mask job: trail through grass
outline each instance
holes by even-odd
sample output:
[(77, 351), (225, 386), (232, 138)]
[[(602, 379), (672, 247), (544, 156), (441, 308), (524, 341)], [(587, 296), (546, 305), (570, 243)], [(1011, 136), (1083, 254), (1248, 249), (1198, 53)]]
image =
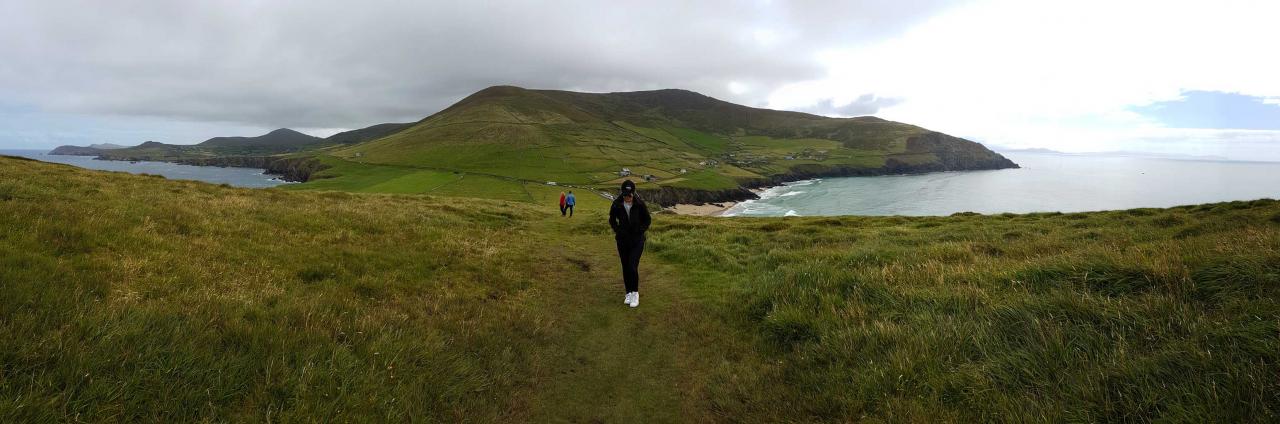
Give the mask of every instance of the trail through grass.
[(601, 213), (593, 212), (548, 226), (551, 232), (571, 235), (566, 246), (555, 246), (578, 270), (564, 282), (565, 291), (554, 297), (547, 297), (545, 308), (562, 312), (568, 343), (550, 359), (542, 372), (546, 378), (527, 394), (533, 407), (532, 417), (539, 421), (604, 422), (666, 422), (708, 419), (703, 398), (688, 395), (696, 392), (707, 372), (708, 359), (715, 356), (701, 328), (714, 319), (698, 308), (670, 269), (651, 259), (642, 264), (641, 307), (633, 308), (623, 305), (618, 263), (611, 237), (599, 233)]

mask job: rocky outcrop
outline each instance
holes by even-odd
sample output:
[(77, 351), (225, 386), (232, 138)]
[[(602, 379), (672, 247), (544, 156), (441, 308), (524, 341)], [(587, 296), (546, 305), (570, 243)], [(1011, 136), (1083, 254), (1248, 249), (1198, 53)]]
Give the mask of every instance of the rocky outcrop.
[(641, 198), (650, 203), (655, 203), (664, 207), (669, 207), (678, 204), (700, 204), (730, 201), (740, 201), (759, 198), (755, 193), (743, 187), (720, 190), (706, 190), (671, 187), (664, 186), (659, 189), (653, 190), (642, 189), (637, 191)]
[(329, 167), (313, 157), (283, 157), (261, 156), (241, 156), (237, 157), (223, 157), (197, 158), (177, 160), (176, 163), (199, 166), (240, 167), (264, 169), (265, 174), (280, 175), (282, 180), (296, 182), (305, 182), (310, 180), (314, 174)]
[(816, 166), (797, 166), (787, 173), (764, 178), (748, 180), (743, 183), (744, 188), (761, 188), (781, 185), (785, 183), (816, 178), (828, 178), (893, 175), (917, 174), (933, 172), (984, 170), (1019, 168), (1016, 164), (1009, 162), (1013, 166), (1007, 166), (997, 163), (998, 166), (965, 168), (960, 169), (950, 168), (939, 162), (930, 162), (913, 164), (896, 158), (887, 158), (883, 167), (879, 168), (858, 168), (838, 166), (834, 167)]
[(65, 155), (88, 156), (99, 156), (104, 150), (92, 147), (64, 145), (56, 148), (49, 152), (50, 155)]
[[(857, 167), (842, 165), (803, 164), (792, 167), (788, 172), (768, 177), (742, 181), (740, 189), (751, 196), (745, 196), (738, 190), (703, 190), (662, 188), (664, 190), (653, 190), (664, 207), (674, 204), (694, 204), (744, 200), (759, 198), (748, 190), (776, 186), (790, 182), (818, 178), (825, 178), (917, 174), (933, 172), (989, 170), (1020, 168), (1017, 164), (977, 143), (936, 132), (930, 132), (908, 138), (906, 152), (886, 158), (883, 166), (878, 168)], [(937, 160), (919, 161), (918, 155), (932, 154)]]
[(1019, 168), (1017, 164), (1001, 155), (990, 150), (978, 143), (937, 132), (929, 132), (909, 137), (906, 141), (906, 153), (932, 153), (938, 158), (937, 171), (982, 170), (1014, 168)]
[(103, 154), (104, 151), (120, 149), (126, 147), (109, 143), (103, 143), (99, 144), (92, 144), (86, 147), (82, 146), (64, 145), (56, 148), (49, 152), (50, 155), (65, 155), (88, 156), (97, 156)]

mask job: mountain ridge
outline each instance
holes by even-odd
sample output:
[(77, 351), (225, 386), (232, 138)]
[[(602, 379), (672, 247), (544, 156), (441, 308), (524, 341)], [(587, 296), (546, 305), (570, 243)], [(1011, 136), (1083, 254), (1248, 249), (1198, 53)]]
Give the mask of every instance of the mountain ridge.
[(253, 156), (257, 157), (302, 151), (325, 143), (324, 139), (305, 134), (288, 128), (280, 128), (258, 136), (235, 136), (213, 137), (195, 145), (186, 145), (170, 144), (153, 141), (146, 141), (136, 146), (107, 150), (99, 150), (94, 153), (101, 159), (116, 160), (148, 160), (177, 162), (191, 160), (205, 162), (211, 159), (234, 157)]
[[(819, 176), (873, 175), (943, 171), (1015, 168), (1016, 164), (981, 144), (912, 125), (872, 117), (834, 118), (799, 112), (752, 108), (681, 89), (604, 93), (587, 93), (557, 90), (537, 90), (511, 86), (494, 86), (480, 90), (394, 134), (327, 152), (337, 159), (368, 165), (423, 167), (503, 176), (528, 181), (555, 181), (610, 191), (625, 176), (641, 180), (639, 190), (657, 196), (660, 203), (668, 204), (682, 200), (662, 193), (707, 191), (749, 198), (748, 186)], [(720, 194), (717, 200), (740, 200)], [(342, 178), (337, 170), (328, 176)]]

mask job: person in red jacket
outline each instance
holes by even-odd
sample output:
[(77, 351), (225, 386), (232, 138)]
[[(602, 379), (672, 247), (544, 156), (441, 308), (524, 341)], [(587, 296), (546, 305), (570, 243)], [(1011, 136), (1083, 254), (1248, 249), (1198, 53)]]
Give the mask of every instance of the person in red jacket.
[(559, 205), (562, 216), (566, 216), (566, 195), (563, 191), (560, 196), (559, 203)]

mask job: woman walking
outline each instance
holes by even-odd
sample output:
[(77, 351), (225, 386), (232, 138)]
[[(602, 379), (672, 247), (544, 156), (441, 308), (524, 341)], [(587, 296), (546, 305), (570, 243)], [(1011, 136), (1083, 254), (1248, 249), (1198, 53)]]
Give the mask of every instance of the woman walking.
[(563, 217), (566, 213), (566, 196), (565, 192), (562, 191), (562, 192), (559, 199), (559, 207)]
[(614, 232), (619, 256), (621, 261), (625, 293), (624, 302), (631, 307), (637, 307), (639, 303), (638, 290), (639, 281), (638, 266), (644, 248), (645, 238), (645, 232), (650, 224), (650, 215), (645, 204), (635, 193), (635, 185), (631, 180), (627, 180), (622, 183), (619, 195), (612, 203), (609, 216), (609, 223)]

